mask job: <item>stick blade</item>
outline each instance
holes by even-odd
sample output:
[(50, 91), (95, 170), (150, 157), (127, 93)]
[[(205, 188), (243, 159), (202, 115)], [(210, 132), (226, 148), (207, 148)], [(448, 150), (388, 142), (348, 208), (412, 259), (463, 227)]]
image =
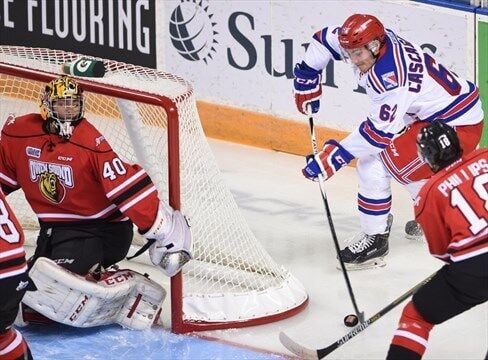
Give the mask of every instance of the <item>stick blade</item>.
[(317, 350), (310, 349), (303, 346), (297, 343), (288, 336), (284, 332), (280, 332), (279, 337), (281, 343), (285, 347), (291, 352), (300, 357), (306, 359), (319, 359), (318, 355)]

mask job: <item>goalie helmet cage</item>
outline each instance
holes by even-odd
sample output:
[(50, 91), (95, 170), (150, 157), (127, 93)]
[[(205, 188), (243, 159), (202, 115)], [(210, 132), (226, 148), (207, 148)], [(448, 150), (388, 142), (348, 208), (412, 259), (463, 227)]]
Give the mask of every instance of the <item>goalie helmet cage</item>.
[[(249, 229), (221, 175), (202, 129), (198, 115), (192, 86), (180, 77), (152, 69), (109, 60), (83, 56), (79, 54), (50, 49), (8, 46), (0, 46), (0, 114), (2, 126), (10, 113), (21, 115), (38, 111), (37, 101), (44, 84), (60, 75), (62, 66), (83, 57), (103, 61), (107, 69), (103, 78), (91, 78), (72, 76), (83, 86), (85, 97), (85, 117), (96, 126), (122, 159), (130, 163), (139, 163), (146, 169), (156, 186), (161, 199), (182, 210), (190, 219), (194, 241), (194, 259), (184, 266), (183, 270), (171, 279), (171, 312), (172, 330), (177, 333), (258, 325), (286, 318), (300, 312), (308, 303), (308, 295), (299, 281), (285, 268), (275, 263)], [(38, 227), (37, 220), (20, 189), (7, 197), (27, 234), (35, 234)], [(144, 240), (135, 235), (132, 245), (141, 246)]]

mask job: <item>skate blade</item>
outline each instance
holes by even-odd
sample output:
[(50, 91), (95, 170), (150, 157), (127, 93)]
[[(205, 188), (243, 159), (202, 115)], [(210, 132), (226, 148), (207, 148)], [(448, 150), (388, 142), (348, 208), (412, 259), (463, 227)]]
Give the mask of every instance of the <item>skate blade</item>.
[[(385, 267), (386, 263), (382, 257), (381, 258), (377, 258), (366, 261), (362, 263), (344, 263), (346, 270), (350, 271), (363, 270)], [(337, 269), (341, 271), (341, 267), (339, 262), (337, 265)]]
[(405, 234), (405, 238), (411, 241), (422, 243), (426, 243), (426, 240), (424, 236), (422, 235), (413, 235)]

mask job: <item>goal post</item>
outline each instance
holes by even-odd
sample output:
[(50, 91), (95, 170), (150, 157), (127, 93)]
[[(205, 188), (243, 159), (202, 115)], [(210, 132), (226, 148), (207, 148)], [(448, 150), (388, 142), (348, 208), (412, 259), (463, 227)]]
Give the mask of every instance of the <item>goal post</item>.
[[(85, 96), (85, 116), (104, 136), (123, 160), (143, 166), (157, 187), (160, 198), (189, 216), (194, 240), (194, 259), (184, 266), (183, 270), (170, 280), (172, 330), (177, 333), (258, 325), (286, 318), (300, 312), (307, 304), (308, 296), (302, 284), (286, 269), (274, 261), (251, 232), (221, 174), (204, 134), (198, 115), (194, 93), (190, 83), (175, 75), (143, 67), (105, 59), (97, 59), (104, 62), (107, 70), (103, 78), (74, 77), (82, 86)], [(10, 113), (20, 115), (38, 111), (37, 104), (43, 85), (61, 74), (62, 66), (83, 56), (79, 54), (50, 49), (7, 46), (0, 46), (0, 123), (1, 127)], [(37, 219), (20, 190), (6, 197), (27, 233), (37, 234), (38, 226)], [(145, 242), (140, 236), (134, 236), (133, 245), (138, 248)]]

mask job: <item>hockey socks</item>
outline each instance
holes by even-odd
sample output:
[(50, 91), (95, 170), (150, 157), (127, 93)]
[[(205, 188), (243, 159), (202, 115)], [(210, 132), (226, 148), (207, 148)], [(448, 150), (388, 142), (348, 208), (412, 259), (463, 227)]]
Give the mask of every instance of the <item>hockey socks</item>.
[(411, 300), (404, 309), (400, 319), (398, 328), (395, 332), (387, 356), (387, 360), (400, 359), (408, 360), (421, 359), (425, 351), (428, 341), (429, 334), (434, 325), (424, 320), (422, 316), (415, 308)]
[(24, 359), (28, 360), (33, 359), (29, 348), (21, 333), (13, 328), (9, 328), (0, 332), (0, 360), (20, 359)]

